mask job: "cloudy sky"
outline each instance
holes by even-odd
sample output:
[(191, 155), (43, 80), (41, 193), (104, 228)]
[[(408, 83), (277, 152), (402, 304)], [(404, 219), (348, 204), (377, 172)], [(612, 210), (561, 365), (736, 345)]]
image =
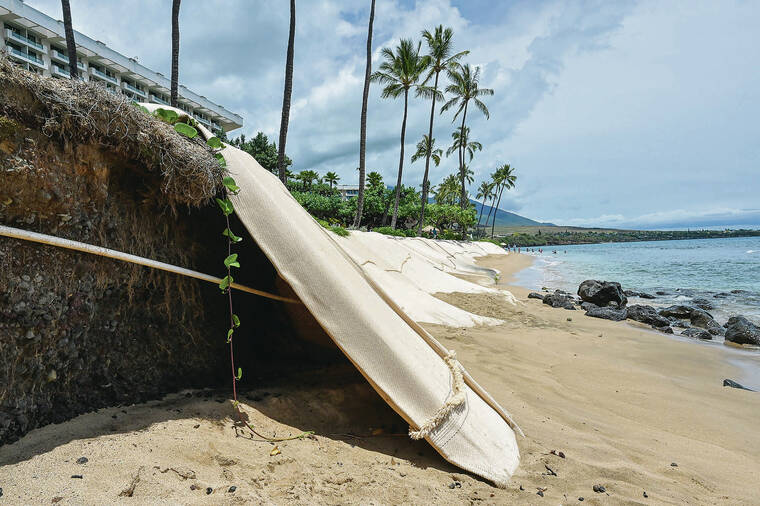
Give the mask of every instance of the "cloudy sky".
[[(469, 115), (472, 136), (485, 146), (472, 163), (477, 184), (503, 162), (516, 168), (519, 183), (500, 207), (535, 219), (569, 225), (657, 228), (760, 224), (760, 2), (750, 0), (618, 1), (377, 0), (373, 66), (378, 66), (380, 49), (440, 24), (454, 28), (457, 50), (470, 49), (467, 61), (482, 68), (481, 86), (494, 89), (495, 95), (487, 98), (490, 120), (476, 113)], [(345, 184), (357, 182), (359, 123), (369, 0), (298, 0), (293, 101), (287, 149), (296, 170), (337, 171)], [(182, 1), (180, 81), (244, 117), (246, 136), (261, 131), (276, 140), (279, 124), (289, 13), (286, 0), (186, 0)], [(74, 28), (166, 75), (170, 74), (170, 0), (71, 0)], [(373, 85), (370, 92), (367, 164), (392, 183), (397, 170), (402, 101), (380, 100), (380, 87)], [(412, 99), (407, 130), (407, 154), (427, 129), (429, 103)], [(451, 112), (436, 119), (437, 143), (448, 146), (453, 128)], [(412, 163), (406, 158), (403, 183), (420, 185), (424, 162)], [(60, 19), (60, 0), (26, 0), (30, 5)], [(431, 171), (434, 184), (456, 169), (454, 156)]]

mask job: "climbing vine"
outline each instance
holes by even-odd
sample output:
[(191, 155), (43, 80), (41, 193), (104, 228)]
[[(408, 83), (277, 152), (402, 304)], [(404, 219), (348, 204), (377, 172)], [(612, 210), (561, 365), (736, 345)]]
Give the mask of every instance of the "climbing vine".
[[(221, 234), (226, 238), (226, 258), (222, 261), (227, 273), (219, 283), (219, 289), (228, 298), (229, 314), (229, 324), (226, 335), (226, 341), (229, 347), (233, 400), (233, 404), (239, 423), (247, 428), (253, 434), (268, 441), (283, 441), (303, 438), (313, 433), (313, 431), (304, 432), (294, 437), (280, 438), (270, 438), (259, 433), (245, 420), (239, 406), (237, 394), (237, 384), (242, 378), (243, 372), (241, 367), (235, 367), (234, 347), (233, 338), (235, 332), (241, 325), (241, 320), (234, 312), (232, 290), (235, 285), (231, 270), (241, 268), (237, 253), (232, 252), (233, 245), (242, 242), (242, 237), (235, 235), (230, 226), (230, 216), (235, 210), (229, 195), (237, 195), (241, 190), (232, 177), (226, 176), (222, 181), (224, 191), (223, 198), (216, 197), (215, 200), (225, 219), (225, 227)], [(197, 124), (192, 118), (187, 117), (186, 121), (179, 121), (186, 118), (173, 110), (158, 108), (153, 112), (153, 116), (173, 126), (177, 132), (191, 139), (198, 135)], [(224, 146), (218, 137), (214, 136), (207, 139), (206, 144), (222, 169), (226, 169), (226, 161), (221, 152)], [(143, 109), (147, 112), (146, 108), (139, 106)]]

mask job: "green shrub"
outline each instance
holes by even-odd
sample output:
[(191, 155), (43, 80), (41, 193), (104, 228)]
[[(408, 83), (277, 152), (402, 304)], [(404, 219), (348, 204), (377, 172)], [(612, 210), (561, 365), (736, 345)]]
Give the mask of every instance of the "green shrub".
[(386, 235), (401, 237), (407, 237), (407, 235), (403, 230), (395, 229), (390, 227), (386, 226), (384, 227), (380, 227), (372, 229), (373, 232), (377, 232)]

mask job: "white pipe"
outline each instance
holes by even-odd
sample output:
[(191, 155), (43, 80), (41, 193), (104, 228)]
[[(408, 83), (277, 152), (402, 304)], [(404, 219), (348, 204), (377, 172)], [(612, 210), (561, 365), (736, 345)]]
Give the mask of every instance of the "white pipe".
[[(53, 236), (0, 225), (0, 236), (55, 246), (119, 260), (165, 271), (218, 284), (223, 280), (207, 274), (146, 258), (98, 246)], [(235, 283), (231, 283), (231, 288), (275, 300), (292, 303), (300, 303), (299, 300), (273, 294)]]

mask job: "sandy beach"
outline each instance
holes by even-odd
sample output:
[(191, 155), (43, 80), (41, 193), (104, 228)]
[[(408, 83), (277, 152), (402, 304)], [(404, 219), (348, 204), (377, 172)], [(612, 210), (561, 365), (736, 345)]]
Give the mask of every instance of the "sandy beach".
[[(760, 394), (721, 386), (723, 379), (737, 376), (724, 351), (672, 339), (641, 327), (585, 317), (582, 312), (554, 309), (527, 298), (528, 290), (510, 285), (514, 273), (530, 264), (530, 256), (510, 255), (482, 257), (477, 264), (502, 271), (496, 287), (511, 291), (519, 301), (515, 306), (492, 294), (472, 293), (439, 294), (438, 298), (476, 314), (505, 320), (504, 325), (463, 328), (425, 325), (445, 347), (456, 350), (461, 363), (512, 414), (527, 436), (518, 439), (522, 463), (506, 489), (499, 489), (446, 463), (426, 442), (409, 440), (406, 426), (349, 365), (298, 374), (245, 391), (241, 404), (252, 425), (267, 436), (283, 437), (314, 431), (301, 439), (273, 443), (250, 438), (234, 427), (228, 391), (186, 391), (149, 403), (105, 409), (32, 431), (16, 443), (0, 447), (0, 504), (167, 503), (202, 504), (285, 503), (310, 504), (575, 504), (583, 497), (585, 504), (757, 504), (760, 494), (756, 477), (760, 475), (760, 434), (757, 430)], [(594, 485), (602, 485), (606, 492), (593, 492)]]

